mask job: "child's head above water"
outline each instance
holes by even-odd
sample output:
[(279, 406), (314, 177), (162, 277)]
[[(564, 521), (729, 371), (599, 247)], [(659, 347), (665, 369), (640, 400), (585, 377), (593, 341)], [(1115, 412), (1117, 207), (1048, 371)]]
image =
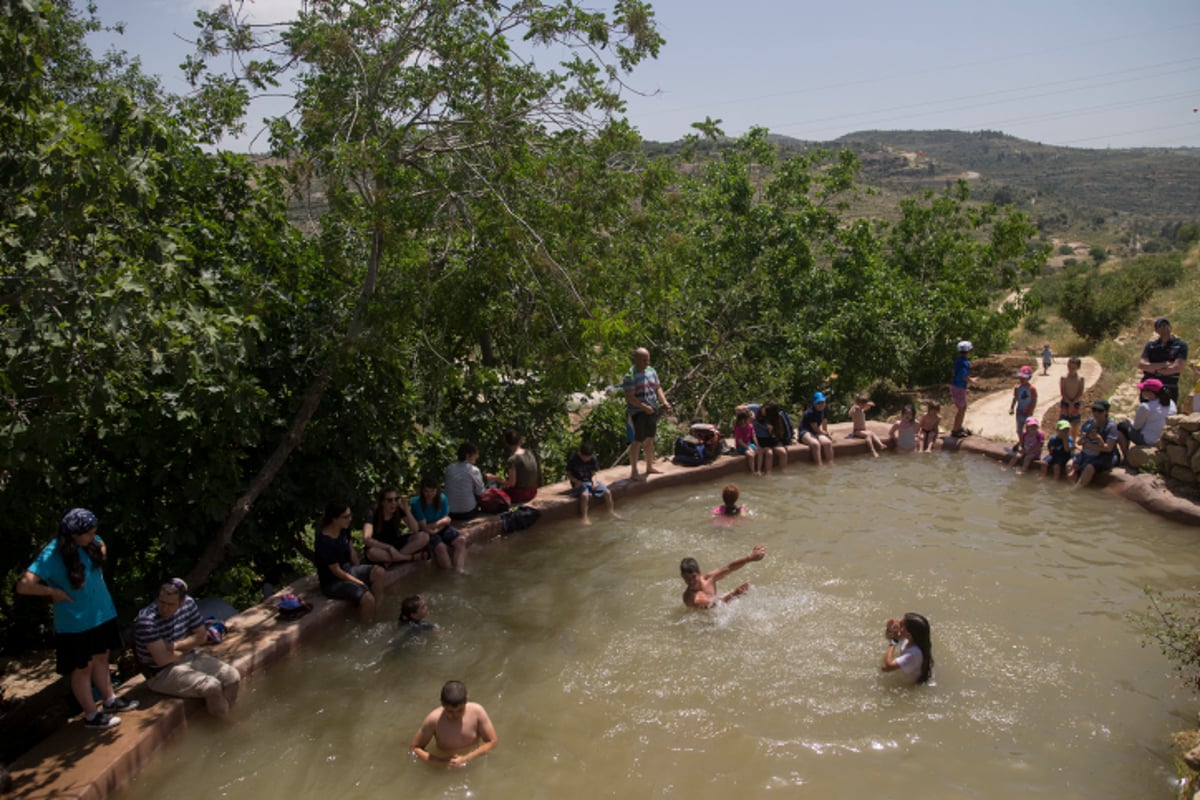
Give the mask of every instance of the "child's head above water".
[(734, 484), (727, 484), (722, 491), (722, 500), (726, 508), (736, 508), (740, 495), (739, 488)]

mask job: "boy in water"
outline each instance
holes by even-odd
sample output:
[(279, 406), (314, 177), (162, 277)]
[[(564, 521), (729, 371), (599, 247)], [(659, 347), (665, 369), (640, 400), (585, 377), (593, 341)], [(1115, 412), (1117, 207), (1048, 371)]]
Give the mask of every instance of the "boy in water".
[(414, 631), (434, 630), (438, 628), (436, 624), (426, 621), (428, 610), (426, 603), (420, 595), (412, 595), (404, 598), (401, 604), (401, 612), (398, 622), (401, 628)]
[(693, 557), (684, 558), (680, 564), (680, 573), (687, 586), (683, 596), (683, 601), (689, 608), (712, 608), (723, 602), (727, 602), (749, 590), (749, 583), (744, 583), (723, 596), (717, 595), (716, 582), (750, 562), (762, 560), (766, 554), (766, 547), (760, 544), (755, 546), (750, 555), (735, 560), (723, 567), (708, 573), (701, 573), (698, 563)]
[[(433, 710), (423, 721), (410, 746), (411, 751), (424, 761), (444, 763), (448, 767), (461, 767), (473, 759), (491, 750), (497, 743), (496, 732), (486, 711), (480, 704), (468, 701), (467, 689), (461, 681), (447, 681), (441, 691), (441, 706)], [(431, 740), (436, 740), (437, 749), (446, 755), (433, 754), (425, 750)]]
[(1078, 374), (1081, 367), (1081, 360), (1077, 357), (1070, 357), (1067, 362), (1068, 374), (1060, 378), (1060, 420), (1067, 420), (1070, 424), (1072, 438), (1078, 439), (1080, 430), (1082, 411), (1082, 402), (1085, 386), (1085, 379)]

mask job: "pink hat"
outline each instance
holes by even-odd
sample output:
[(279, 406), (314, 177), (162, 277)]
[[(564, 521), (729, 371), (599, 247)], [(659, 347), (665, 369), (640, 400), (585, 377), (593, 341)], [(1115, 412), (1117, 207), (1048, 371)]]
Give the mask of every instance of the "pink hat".
[(1038, 419), (1034, 417), (1031, 417), (1026, 420), (1025, 424), (1028, 428), (1028, 426), (1036, 426), (1034, 427), (1041, 425)]
[(1023, 378), (1028, 378), (1032, 377), (1033, 371), (1031, 367), (1027, 366), (1023, 366), (1017, 371), (1017, 376)]
[(1150, 378), (1138, 384), (1138, 388), (1141, 390), (1148, 390), (1157, 393), (1162, 391), (1164, 385), (1158, 378)]

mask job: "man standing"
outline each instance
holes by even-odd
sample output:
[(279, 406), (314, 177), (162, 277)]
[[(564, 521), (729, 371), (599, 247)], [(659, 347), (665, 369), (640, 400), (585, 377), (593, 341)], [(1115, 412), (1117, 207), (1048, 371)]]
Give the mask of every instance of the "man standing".
[(625, 392), (627, 403), (627, 431), (630, 437), (629, 456), (631, 464), (631, 479), (636, 480), (645, 480), (646, 476), (640, 476), (638, 471), (639, 447), (644, 454), (646, 475), (661, 472), (654, 468), (655, 448), (654, 438), (656, 433), (659, 408), (669, 411), (671, 407), (662, 390), (656, 371), (649, 366), (650, 354), (646, 348), (639, 348), (633, 352), (633, 364), (621, 385)]
[(1138, 366), (1143, 372), (1143, 380), (1155, 378), (1161, 381), (1178, 406), (1179, 400), (1178, 388), (1180, 374), (1187, 362), (1188, 354), (1188, 346), (1186, 342), (1173, 334), (1170, 321), (1165, 317), (1158, 317), (1154, 323), (1156, 337), (1145, 345)]
[(184, 698), (204, 698), (208, 711), (215, 716), (224, 716), (236, 700), (241, 676), (237, 669), (212, 656), (196, 651), (208, 641), (209, 635), (196, 603), (187, 593), (187, 585), (181, 580), (176, 578), (162, 583), (157, 600), (138, 612), (135, 623), (135, 652), (149, 688), (157, 693)]

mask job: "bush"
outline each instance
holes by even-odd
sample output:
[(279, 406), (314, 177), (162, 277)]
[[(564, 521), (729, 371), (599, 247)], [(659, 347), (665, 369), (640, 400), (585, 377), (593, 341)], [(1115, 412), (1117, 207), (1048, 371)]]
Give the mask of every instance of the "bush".
[(1144, 256), (1129, 262), (1116, 271), (1101, 276), (1095, 270), (1065, 271), (1059, 277), (1060, 281), (1048, 280), (1039, 286), (1039, 295), (1046, 303), (1055, 303), (1060, 316), (1084, 339), (1093, 343), (1116, 334), (1120, 329), (1134, 321), (1140, 308), (1154, 290), (1173, 286), (1184, 273), (1179, 255)]
[(1164, 655), (1173, 662), (1183, 684), (1200, 692), (1200, 594), (1184, 594), (1169, 598), (1160, 596), (1148, 588), (1145, 591), (1150, 601), (1150, 608), (1141, 614), (1129, 615), (1129, 619), (1143, 631), (1143, 646), (1152, 642), (1157, 643)]
[(1074, 249), (1068, 244), (1062, 244), (1058, 249), (1058, 254), (1069, 256), (1074, 254)]

